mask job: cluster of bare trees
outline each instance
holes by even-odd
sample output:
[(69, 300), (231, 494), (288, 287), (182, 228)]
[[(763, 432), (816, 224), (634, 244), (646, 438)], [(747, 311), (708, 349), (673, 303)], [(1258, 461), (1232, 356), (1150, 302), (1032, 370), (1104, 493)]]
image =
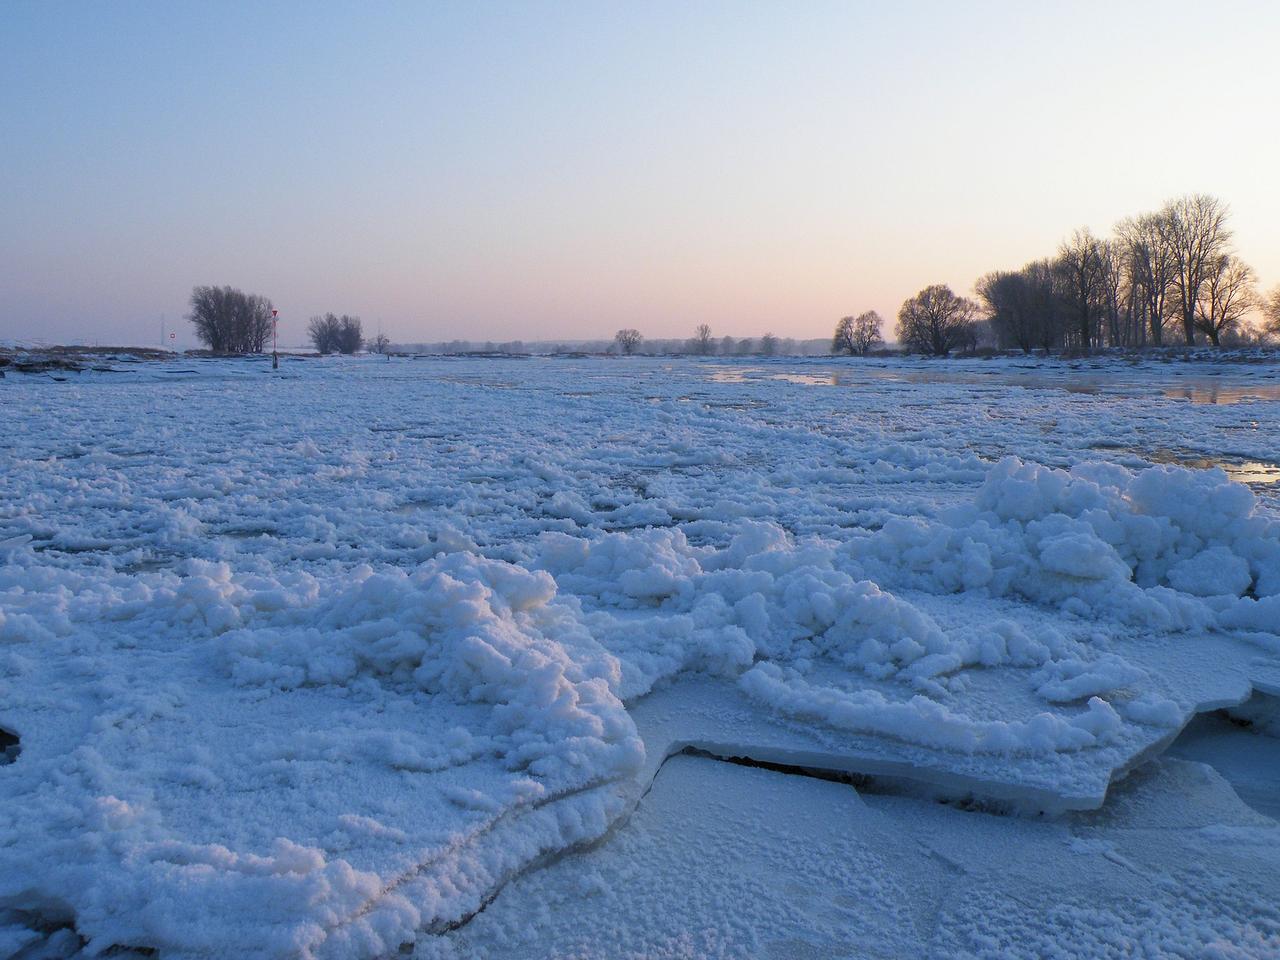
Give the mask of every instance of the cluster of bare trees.
[[(701, 356), (762, 356), (795, 355), (802, 345), (792, 338), (782, 339), (768, 331), (757, 339), (748, 337), (739, 339), (727, 336), (718, 340), (713, 337), (711, 328), (706, 322), (697, 326), (692, 337), (686, 340), (646, 340), (637, 330), (629, 328), (617, 331), (611, 348), (625, 355), (633, 354), (644, 344), (646, 353), (653, 355), (674, 355), (689, 354)], [(813, 347), (813, 343), (807, 342), (802, 346)], [(808, 350), (814, 354), (818, 350)]]
[(797, 352), (798, 342), (792, 338), (780, 338), (771, 332), (764, 333), (758, 340), (748, 337), (736, 339), (728, 335), (718, 340), (713, 339), (710, 326), (704, 323), (697, 327), (693, 338), (685, 342), (683, 352), (703, 356), (717, 355), (724, 356), (763, 356), (792, 355)]
[(315, 316), (310, 319), (307, 330), (308, 335), (317, 351), (322, 354), (338, 353), (352, 354), (360, 350), (363, 344), (362, 325), (359, 317), (347, 315), (337, 316), (332, 313), (327, 313), (322, 316)]
[(187, 318), (193, 324), (197, 338), (209, 349), (218, 353), (262, 353), (272, 333), (272, 302), (261, 295), (248, 294), (228, 286), (195, 286), (190, 298), (191, 312)]
[(883, 343), (882, 333), (883, 320), (877, 312), (873, 310), (862, 313), (856, 317), (850, 316), (843, 317), (838, 321), (832, 341), (831, 352), (863, 356), (878, 343)]
[(1255, 271), (1234, 252), (1227, 205), (1213, 196), (1195, 194), (1169, 201), (1159, 210), (1122, 220), (1110, 238), (1099, 238), (1086, 229), (1077, 230), (1061, 246), (1056, 257), (1034, 261), (1015, 271), (997, 271), (981, 278), (975, 288), (986, 306), (997, 345), (1007, 349), (1062, 349), (1084, 352), (1103, 347), (1160, 346), (1169, 338), (1189, 345), (1207, 341), (1216, 345), (1241, 333), (1243, 320), (1258, 305)]

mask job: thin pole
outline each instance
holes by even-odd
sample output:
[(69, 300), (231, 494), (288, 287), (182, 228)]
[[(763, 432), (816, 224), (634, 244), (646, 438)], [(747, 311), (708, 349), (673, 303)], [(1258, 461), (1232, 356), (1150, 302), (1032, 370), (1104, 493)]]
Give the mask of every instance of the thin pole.
[(278, 369), (277, 317), (278, 310), (272, 309), (273, 333), (273, 369)]

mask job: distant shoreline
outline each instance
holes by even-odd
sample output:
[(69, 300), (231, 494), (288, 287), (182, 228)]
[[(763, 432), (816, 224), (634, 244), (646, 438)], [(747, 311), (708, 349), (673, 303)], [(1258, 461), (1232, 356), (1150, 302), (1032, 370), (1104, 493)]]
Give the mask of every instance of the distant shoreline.
[[(1280, 347), (1179, 347), (1109, 348), (1085, 354), (982, 350), (939, 357), (914, 354), (894, 349), (881, 349), (862, 357), (843, 354), (786, 354), (700, 355), (684, 352), (640, 352), (628, 357), (604, 351), (551, 350), (507, 351), (428, 351), (392, 345), (387, 354), (398, 361), (420, 358), (487, 359), (607, 359), (619, 362), (647, 359), (678, 359), (720, 363), (759, 363), (786, 362), (854, 364), (887, 360), (899, 360), (914, 363), (945, 364), (962, 361), (1017, 361), (1039, 365), (1074, 364), (1132, 364), (1141, 362), (1235, 364), (1280, 363)], [(218, 354), (202, 349), (167, 351), (152, 347), (63, 345), (42, 346), (0, 345), (0, 373), (8, 369), (17, 372), (75, 371), (92, 369), (94, 363), (112, 359), (129, 362), (177, 361), (196, 359), (217, 359), (255, 361), (269, 359), (271, 354)], [(327, 359), (314, 351), (293, 349), (279, 351), (280, 357), (295, 360)], [(372, 359), (383, 355), (363, 352), (349, 356), (359, 359)]]

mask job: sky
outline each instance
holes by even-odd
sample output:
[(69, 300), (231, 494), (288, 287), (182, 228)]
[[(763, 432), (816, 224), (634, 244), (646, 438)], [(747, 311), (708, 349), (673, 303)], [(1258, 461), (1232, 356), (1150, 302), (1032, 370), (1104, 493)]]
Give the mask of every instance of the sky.
[(1280, 282), (1279, 4), (1267, 2), (720, 2), (104, 3), (6, 1), (0, 8), (0, 340), (157, 344), (162, 323), (192, 347), (186, 304), (194, 284), (227, 284), (270, 297), (280, 310), (282, 343), (301, 343), (307, 317), (325, 311), (355, 313), (396, 341), (604, 338), (629, 325), (652, 337), (687, 336), (703, 321), (718, 335), (827, 337), (840, 316), (873, 308), (891, 319), (904, 299), (934, 282), (968, 293), (980, 274), (1049, 254), (1077, 226), (1107, 233), (1116, 221), (1188, 192), (1211, 192), (1231, 205), (1237, 248), (1268, 288)]

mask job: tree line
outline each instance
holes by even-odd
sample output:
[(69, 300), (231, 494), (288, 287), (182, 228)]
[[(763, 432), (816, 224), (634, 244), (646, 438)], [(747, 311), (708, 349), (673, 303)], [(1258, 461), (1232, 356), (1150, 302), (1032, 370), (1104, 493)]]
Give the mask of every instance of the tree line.
[[(1233, 249), (1228, 206), (1212, 195), (1194, 194), (1168, 201), (1160, 209), (1121, 220), (1110, 237), (1099, 238), (1086, 228), (1074, 231), (1053, 256), (1032, 261), (1015, 270), (998, 270), (981, 277), (975, 285), (978, 301), (957, 295), (946, 285), (930, 285), (905, 302), (898, 312), (896, 336), (905, 351), (940, 356), (991, 346), (1004, 350), (1087, 353), (1100, 348), (1140, 348), (1145, 346), (1249, 343), (1266, 336), (1280, 336), (1280, 285), (1264, 297), (1257, 292), (1255, 271)], [(838, 321), (832, 343), (832, 353), (865, 354), (879, 338), (880, 318), (872, 312)], [(1262, 315), (1262, 326), (1252, 327), (1246, 321), (1255, 310)]]
[[(1158, 347), (1168, 343), (1228, 345), (1280, 336), (1280, 285), (1264, 296), (1258, 292), (1256, 272), (1235, 252), (1226, 203), (1207, 194), (1193, 194), (1168, 201), (1159, 209), (1121, 220), (1108, 237), (1096, 237), (1087, 227), (1074, 231), (1053, 256), (1032, 260), (1019, 268), (989, 272), (976, 282), (977, 301), (955, 294), (947, 285), (930, 285), (903, 303), (897, 314), (896, 335), (900, 347), (909, 352), (943, 356), (990, 346), (1003, 350), (1088, 353), (1096, 349)], [(272, 333), (272, 304), (268, 298), (223, 286), (197, 286), (192, 290), (190, 319), (201, 342), (217, 353), (261, 353)], [(714, 338), (710, 325), (702, 323), (689, 339), (647, 341), (637, 328), (621, 328), (607, 348), (624, 355), (640, 352), (710, 356), (769, 356), (812, 352), (813, 344), (766, 333), (758, 339)], [(318, 353), (355, 353), (365, 345), (359, 317), (329, 313), (311, 318), (307, 332)], [(883, 319), (873, 310), (838, 320), (829, 352), (863, 356), (883, 343)], [(521, 340), (502, 344), (486, 343), (480, 352), (524, 353), (528, 349)], [(435, 345), (443, 352), (471, 352), (477, 348), (468, 341)], [(562, 345), (550, 352), (606, 349), (606, 343)], [(390, 342), (380, 334), (368, 344), (373, 352), (386, 352)], [(1255, 312), (1263, 319), (1257, 327), (1247, 322)]]
[[(1265, 299), (1257, 293), (1255, 271), (1235, 252), (1227, 205), (1213, 195), (1193, 194), (1168, 201), (1159, 209), (1121, 220), (1109, 237), (1098, 237), (1086, 228), (1077, 230), (1061, 244), (1055, 256), (1032, 261), (1015, 270), (1000, 270), (985, 275), (976, 283), (996, 345), (1004, 349), (1088, 352), (1098, 348), (1231, 343), (1246, 340), (1260, 332), (1280, 332), (1280, 288)], [(1251, 331), (1244, 323), (1254, 309), (1261, 309), (1268, 322), (1261, 331)]]
[[(699, 356), (762, 356), (793, 355), (813, 344), (808, 341), (798, 341), (793, 338), (779, 338), (770, 331), (757, 338), (747, 337), (736, 339), (730, 335), (716, 339), (709, 324), (703, 323), (696, 327), (693, 336), (685, 340), (649, 340), (646, 352), (651, 354), (674, 355), (687, 354)], [(635, 328), (624, 328), (616, 332), (611, 349), (623, 355), (630, 355), (639, 351), (647, 339)]]

